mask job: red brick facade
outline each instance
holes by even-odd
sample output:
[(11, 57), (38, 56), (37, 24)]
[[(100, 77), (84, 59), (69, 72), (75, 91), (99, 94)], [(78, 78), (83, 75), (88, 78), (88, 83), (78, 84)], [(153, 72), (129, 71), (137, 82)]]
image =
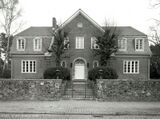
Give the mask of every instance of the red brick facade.
[[(49, 56), (43, 55), (46, 53), (49, 46), (51, 42), (52, 36), (52, 27), (31, 27), (26, 30), (16, 35), (11, 49), (12, 63), (12, 78), (43, 78), (43, 72), (49, 67), (55, 67), (54, 56)], [(70, 47), (69, 49), (66, 53), (69, 57), (62, 60), (66, 63), (66, 67), (70, 69), (71, 71), (72, 79), (73, 79), (77, 78), (79, 74), (75, 74), (79, 69), (82, 71), (84, 67), (84, 78), (87, 79), (88, 71), (89, 69), (93, 68), (93, 62), (99, 60), (98, 57), (94, 57), (91, 47), (91, 37), (103, 35), (103, 27), (101, 27), (96, 23), (88, 16), (81, 10), (78, 10), (74, 15), (65, 22), (63, 23), (61, 27), (64, 31), (68, 33), (69, 40), (70, 44), (69, 43)], [(124, 38), (123, 37), (127, 38), (127, 50), (125, 51), (118, 51), (111, 59), (111, 66), (116, 69), (120, 79), (138, 79), (136, 78), (143, 79), (149, 79), (149, 74), (150, 66), (149, 68), (150, 58), (150, 51), (147, 36), (144, 34), (131, 27), (118, 27), (122, 32), (120, 38)], [(139, 73), (135, 74), (125, 74), (124, 71), (124, 60), (130, 61), (131, 60), (135, 60), (139, 62)], [(23, 60), (33, 61), (32, 60), (36, 61), (36, 65), (35, 66), (36, 72), (32, 73), (24, 73), (23, 70), (24, 70), (22, 65), (26, 66), (33, 65), (31, 68), (35, 67), (34, 66), (33, 63), (25, 64), (22, 63)], [(36, 37), (40, 37), (42, 40), (42, 49), (39, 51), (34, 51), (33, 48), (33, 39)], [(144, 50), (142, 51), (135, 51), (135, 39), (138, 38), (143, 38), (144, 40)], [(23, 51), (17, 51), (17, 39), (22, 36), (25, 40), (25, 50)], [(83, 37), (84, 39), (84, 48), (82, 49), (76, 49), (76, 37)], [(82, 27), (80, 27), (76, 26), (80, 23), (81, 23)], [(78, 64), (83, 64), (83, 67), (82, 65)]]

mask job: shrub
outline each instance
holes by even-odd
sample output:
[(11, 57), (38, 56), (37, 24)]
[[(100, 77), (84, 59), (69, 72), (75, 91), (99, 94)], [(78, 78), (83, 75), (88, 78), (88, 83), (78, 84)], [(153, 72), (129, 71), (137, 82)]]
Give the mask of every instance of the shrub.
[(3, 78), (11, 78), (11, 70), (10, 69), (6, 69), (2, 75), (0, 76)]
[[(113, 68), (107, 67), (99, 67), (92, 69), (89, 71), (88, 78), (91, 80), (95, 81), (95, 80), (100, 78), (100, 77), (104, 79), (117, 79), (118, 77), (117, 73), (116, 72)], [(101, 69), (101, 73), (100, 71)]]
[(150, 68), (150, 78), (153, 79), (160, 79), (160, 60), (159, 56), (153, 56), (151, 57)]
[[(61, 67), (55, 68), (57, 67), (52, 67), (54, 68), (50, 68), (46, 69), (46, 70), (43, 75), (44, 77), (44, 79), (57, 79), (57, 75), (59, 79), (68, 80), (70, 80), (70, 73), (69, 69)], [(58, 69), (58, 73), (57, 71)]]

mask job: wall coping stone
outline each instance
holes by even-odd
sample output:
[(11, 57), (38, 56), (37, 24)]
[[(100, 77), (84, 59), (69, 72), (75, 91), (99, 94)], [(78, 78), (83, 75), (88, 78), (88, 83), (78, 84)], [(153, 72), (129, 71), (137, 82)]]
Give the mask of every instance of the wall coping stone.
[(160, 79), (154, 79), (146, 80), (136, 79), (138, 80), (132, 79), (96, 79), (96, 82), (102, 81), (105, 82), (118, 81), (133, 81), (134, 83), (134, 81), (147, 82), (160, 82)]

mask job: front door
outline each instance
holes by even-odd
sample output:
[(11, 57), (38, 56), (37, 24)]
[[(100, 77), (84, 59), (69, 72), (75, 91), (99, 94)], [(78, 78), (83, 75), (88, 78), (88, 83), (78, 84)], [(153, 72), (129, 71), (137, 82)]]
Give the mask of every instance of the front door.
[(75, 68), (74, 74), (75, 74), (74, 78), (77, 79), (85, 79), (85, 62), (83, 60), (79, 59), (75, 61), (75, 66), (74, 70)]

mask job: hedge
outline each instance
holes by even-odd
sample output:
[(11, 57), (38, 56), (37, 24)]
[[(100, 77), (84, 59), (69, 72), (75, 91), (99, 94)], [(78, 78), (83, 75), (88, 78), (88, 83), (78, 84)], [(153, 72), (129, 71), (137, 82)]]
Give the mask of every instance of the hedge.
[(97, 80), (95, 79), (101, 79), (99, 78), (106, 79), (117, 79), (118, 77), (117, 73), (116, 72), (113, 68), (109, 67), (97, 67), (95, 68), (90, 70), (88, 74), (88, 78), (93, 81)]
[(52, 67), (54, 68), (50, 68), (46, 69), (43, 75), (44, 77), (44, 79), (57, 79), (57, 78), (65, 80), (70, 80), (70, 73), (69, 69), (61, 67), (56, 68), (58, 67), (56, 67)]

